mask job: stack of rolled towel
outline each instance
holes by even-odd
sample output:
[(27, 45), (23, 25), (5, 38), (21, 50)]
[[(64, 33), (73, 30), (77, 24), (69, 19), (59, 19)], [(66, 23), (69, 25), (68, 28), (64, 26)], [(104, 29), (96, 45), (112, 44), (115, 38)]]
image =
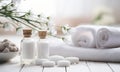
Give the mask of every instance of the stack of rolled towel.
[[(68, 42), (70, 42), (69, 44), (63, 44), (56, 46), (51, 47), (50, 52), (51, 55), (55, 55), (55, 54), (64, 56), (65, 57), (72, 56), (79, 57), (80, 60), (84, 60), (97, 61), (105, 61), (116, 62), (120, 62), (120, 56), (119, 58), (120, 54), (120, 31), (119, 27), (113, 27), (105, 26), (101, 26), (85, 25), (81, 25), (79, 26), (72, 29), (71, 29), (70, 33), (71, 31), (71, 39), (73, 40)], [(72, 46), (71, 44), (71, 41), (72, 42)]]
[(120, 47), (120, 29), (117, 27), (100, 26), (88, 25), (81, 25), (79, 26), (74, 29), (73, 28), (74, 32), (72, 34), (72, 41), (75, 46), (87, 48), (113, 48)]

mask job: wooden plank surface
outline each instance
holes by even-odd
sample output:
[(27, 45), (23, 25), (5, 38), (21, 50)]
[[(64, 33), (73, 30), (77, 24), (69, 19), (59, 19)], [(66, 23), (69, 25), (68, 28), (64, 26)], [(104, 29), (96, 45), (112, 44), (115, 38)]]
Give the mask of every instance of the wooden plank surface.
[(110, 63), (96, 62), (89, 62), (81, 61), (80, 63), (75, 65), (71, 65), (69, 68), (68, 66), (66, 71), (65, 68), (66, 67), (60, 67), (54, 66), (56, 67), (49, 67), (51, 68), (47, 67), (46, 66), (43, 70), (43, 67), (34, 65), (29, 66), (25, 65), (21, 71), (20, 71), (21, 67), (19, 63), (13, 62), (15, 63), (11, 62), (13, 63), (8, 62), (10, 63), (0, 64), (0, 72), (116, 72), (120, 72), (120, 63)]
[(113, 72), (109, 66), (105, 63), (101, 62), (87, 62), (87, 63), (89, 67), (91, 72)]
[(108, 64), (113, 71), (114, 72), (120, 72), (120, 63), (108, 63)]
[(20, 68), (20, 65), (19, 64), (9, 63), (10, 64), (6, 63), (8, 64), (0, 64), (0, 72), (19, 72)]
[(42, 67), (33, 65), (25, 65), (21, 71), (19, 72), (42, 72)]
[(18, 56), (14, 58), (8, 62), (7, 62), (0, 64), (0, 72), (19, 72), (19, 71), (21, 67), (19, 63), (19, 56)]
[(67, 69), (68, 72), (90, 72), (88, 67), (87, 66), (86, 62), (85, 61), (81, 61), (78, 63), (80, 64), (72, 65), (69, 67)]
[(65, 69), (65, 67), (45, 67), (43, 71), (44, 72), (66, 72)]

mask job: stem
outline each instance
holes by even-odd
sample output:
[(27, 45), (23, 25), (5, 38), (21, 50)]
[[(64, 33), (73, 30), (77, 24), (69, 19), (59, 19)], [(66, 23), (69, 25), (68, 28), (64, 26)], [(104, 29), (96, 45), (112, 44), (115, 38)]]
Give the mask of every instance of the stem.
[[(8, 4), (4, 6), (0, 9), (0, 16), (5, 17), (7, 17), (17, 22), (24, 24), (24, 25), (34, 29), (38, 31), (39, 30), (41, 30), (41, 26), (39, 26), (35, 24), (32, 23), (37, 23), (41, 25), (42, 22), (39, 21), (34, 19), (25, 18), (27, 13), (29, 17), (31, 15), (26, 12), (16, 12), (16, 9), (15, 8), (11, 6), (12, 4), (12, 2)], [(25, 13), (21, 16), (15, 14), (21, 14), (19, 13)], [(9, 9), (9, 7), (10, 5), (10, 8), (14, 8), (15, 9)], [(16, 25), (14, 24), (13, 24), (14, 26)], [(16, 26), (18, 26), (17, 24)], [(24, 21), (24, 22), (23, 23), (23, 21)]]
[(39, 21), (37, 21), (29, 19), (23, 18), (24, 17), (12, 16), (14, 17), (25, 21), (35, 27), (41, 30), (41, 28), (31, 23), (32, 22), (38, 23), (41, 24)]
[(36, 27), (28, 25), (29, 24), (23, 23), (23, 22), (18, 20), (14, 18), (10, 18), (12, 19), (25, 25), (29, 27), (38, 31), (38, 29), (36, 29)]
[[(26, 19), (25, 19), (18, 17), (9, 15), (7, 15), (3, 12), (0, 12), (0, 13), (6, 17), (8, 17), (12, 19), (25, 25), (38, 31), (39, 30), (42, 29), (40, 28), (35, 25), (31, 23)], [(29, 25), (17, 19), (15, 19), (18, 18), (24, 20), (29, 23), (32, 25)], [(38, 30), (36, 29), (37, 27), (38, 29)], [(17, 17), (15, 18), (13, 17)]]
[(22, 20), (30, 21), (38, 23), (42, 24), (41, 23), (41, 22), (29, 19), (23, 18), (24, 17), (20, 17), (14, 16), (17, 18), (24, 19)]

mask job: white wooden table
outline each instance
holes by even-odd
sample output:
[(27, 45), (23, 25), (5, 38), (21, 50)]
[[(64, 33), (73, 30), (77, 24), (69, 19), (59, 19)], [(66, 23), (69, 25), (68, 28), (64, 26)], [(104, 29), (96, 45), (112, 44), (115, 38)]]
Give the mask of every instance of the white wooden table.
[(120, 72), (120, 63), (112, 63), (98, 62), (94, 62), (84, 61), (80, 61), (79, 64), (72, 65), (69, 67), (60, 67), (54, 66), (56, 67), (43, 67), (35, 65), (29, 65), (31, 66), (26, 65), (22, 65), (22, 67), (18, 61), (15, 60), (17, 59), (13, 59), (13, 60), (9, 62), (4, 64), (0, 64), (0, 72)]
[[(63, 67), (57, 67), (57, 66), (49, 68), (50, 67), (46, 68), (48, 67), (44, 67), (33, 65), (29, 66), (27, 65), (21, 66), (19, 62), (19, 57), (17, 57), (13, 59), (9, 62), (4, 64), (0, 64), (0, 72), (120, 72), (120, 63), (113, 63), (99, 62), (94, 62), (84, 61), (80, 61), (79, 64), (73, 65), (69, 66), (71, 67), (65, 67), (67, 68)], [(2, 40), (6, 38), (11, 40), (15, 42), (19, 47), (19, 43), (21, 39), (21, 37), (7, 36), (2, 36), (4, 35), (0, 36), (0, 40)]]

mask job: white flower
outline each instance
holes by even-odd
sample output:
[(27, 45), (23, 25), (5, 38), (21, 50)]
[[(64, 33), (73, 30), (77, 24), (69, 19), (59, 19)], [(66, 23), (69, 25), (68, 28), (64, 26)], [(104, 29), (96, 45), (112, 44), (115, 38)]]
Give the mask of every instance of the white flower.
[(95, 10), (93, 12), (93, 16), (96, 17), (100, 15), (101, 14), (107, 14), (112, 15), (113, 13), (111, 9), (106, 7), (99, 7), (95, 8)]
[(68, 34), (69, 32), (70, 26), (68, 24), (64, 24), (66, 25), (61, 26), (63, 34)]
[(99, 7), (101, 8), (97, 8), (94, 12), (93, 19), (94, 17), (94, 22), (95, 24), (104, 25), (114, 24), (116, 21), (111, 9), (110, 9), (106, 7)]
[(114, 17), (109, 15), (104, 15), (101, 17), (103, 18), (95, 22), (96, 24), (105, 25), (114, 24), (116, 22)]

